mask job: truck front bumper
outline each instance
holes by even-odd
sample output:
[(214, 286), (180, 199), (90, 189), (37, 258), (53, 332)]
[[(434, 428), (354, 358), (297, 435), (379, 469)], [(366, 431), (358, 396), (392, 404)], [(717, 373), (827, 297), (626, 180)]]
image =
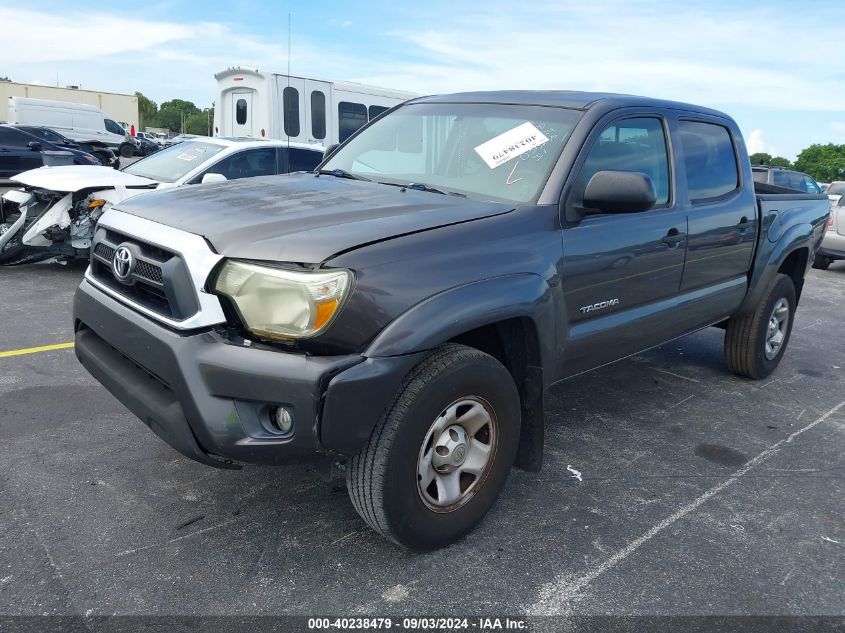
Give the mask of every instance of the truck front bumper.
[[(75, 352), (82, 365), (118, 399), (173, 448), (192, 459), (218, 467), (237, 467), (237, 462), (278, 464), (355, 454), (363, 446), (408, 370), (419, 360), (419, 354), (376, 359), (356, 355), (320, 357), (291, 353), (256, 345), (247, 346), (232, 343), (212, 329), (188, 333), (171, 330), (138, 313), (83, 281), (76, 293), (74, 303)], [(286, 407), (293, 418), (293, 428), (285, 433), (272, 423), (270, 413), (274, 407)]]

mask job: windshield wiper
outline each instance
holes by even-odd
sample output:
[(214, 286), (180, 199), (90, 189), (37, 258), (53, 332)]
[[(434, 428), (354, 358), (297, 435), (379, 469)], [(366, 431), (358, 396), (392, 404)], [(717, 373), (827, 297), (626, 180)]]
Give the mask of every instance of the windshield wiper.
[(322, 169), (317, 171), (318, 175), (326, 174), (334, 176), (340, 178), (344, 178), (363, 181), (371, 182), (370, 180), (364, 177), (353, 174), (345, 170), (338, 168), (334, 169)]
[(420, 183), (414, 182), (406, 184), (384, 182), (379, 183), (383, 184), (422, 191), (444, 195), (450, 195), (464, 198), (468, 197), (465, 194), (453, 191), (443, 190), (433, 187), (424, 183)]

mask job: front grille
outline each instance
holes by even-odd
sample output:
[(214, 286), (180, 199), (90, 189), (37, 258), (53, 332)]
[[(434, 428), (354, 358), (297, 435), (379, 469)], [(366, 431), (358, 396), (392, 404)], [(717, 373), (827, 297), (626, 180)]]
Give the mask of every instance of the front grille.
[[(131, 302), (166, 318), (182, 320), (195, 314), (199, 308), (195, 296), (177, 296), (175, 288), (192, 291), (186, 266), (178, 254), (110, 229), (99, 228), (95, 236), (91, 260), (91, 274), (95, 280)], [(120, 246), (126, 246), (133, 255), (134, 265), (127, 279), (122, 281), (116, 277), (113, 267), (114, 256)]]
[(94, 250), (94, 254), (110, 262), (113, 258), (115, 249), (103, 242), (99, 242), (96, 246)]
[(142, 260), (137, 262), (135, 269), (135, 276), (152, 281), (158, 284), (163, 284), (163, 275), (161, 267)]

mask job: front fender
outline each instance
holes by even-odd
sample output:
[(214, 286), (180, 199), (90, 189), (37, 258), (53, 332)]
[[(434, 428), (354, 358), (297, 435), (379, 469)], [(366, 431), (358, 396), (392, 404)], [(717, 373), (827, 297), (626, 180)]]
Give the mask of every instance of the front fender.
[(540, 347), (540, 357), (544, 367), (555, 367), (557, 342), (552, 295), (548, 283), (542, 276), (532, 273), (521, 273), (495, 277), (455, 287), (425, 299), (391, 322), (371, 343), (363, 355), (371, 358), (404, 355), (431, 349), (464, 333), (483, 326), (513, 318), (530, 318), (535, 325)]
[[(326, 391), (320, 432), (321, 442), (325, 449), (353, 456), (363, 447), (377, 422), (389, 406), (407, 373), (424, 358), (427, 351), (470, 330), (512, 318), (530, 318), (535, 325), (539, 346), (540, 361), (544, 367), (556, 367), (556, 332), (551, 289), (541, 275), (527, 273), (501, 276), (455, 287), (425, 299), (397, 318), (376, 337), (364, 353), (365, 360), (332, 378)], [(539, 384), (535, 392), (523, 402), (523, 427), (517, 464), (529, 470), (538, 470), (542, 460), (543, 427), (542, 390)], [(537, 370), (532, 375), (540, 384), (549, 373)]]

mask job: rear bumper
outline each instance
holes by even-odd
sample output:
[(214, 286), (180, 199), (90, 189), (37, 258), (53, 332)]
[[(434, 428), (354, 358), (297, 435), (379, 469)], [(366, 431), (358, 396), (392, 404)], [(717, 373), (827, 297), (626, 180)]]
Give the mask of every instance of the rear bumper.
[(839, 234), (833, 231), (826, 231), (823, 237), (818, 253), (824, 256), (839, 259), (845, 258), (845, 236)]
[[(366, 359), (358, 355), (326, 357), (306, 356), (255, 345), (248, 347), (231, 343), (213, 330), (187, 333), (174, 331), (147, 318), (83, 281), (74, 298), (76, 355), (85, 368), (162, 439), (184, 455), (203, 463), (220, 467), (234, 467), (236, 462), (276, 464), (314, 460), (335, 455), (354, 454), (361, 448), (404, 375), (416, 361), (418, 356)], [(294, 423), (292, 431), (284, 435), (270, 423), (270, 408), (283, 405), (292, 412)]]

